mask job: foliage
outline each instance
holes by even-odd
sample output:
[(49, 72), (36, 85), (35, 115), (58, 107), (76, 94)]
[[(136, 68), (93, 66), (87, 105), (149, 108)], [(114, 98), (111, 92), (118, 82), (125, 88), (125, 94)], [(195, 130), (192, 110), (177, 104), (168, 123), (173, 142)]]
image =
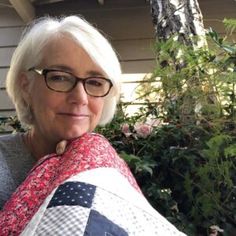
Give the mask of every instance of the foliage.
[(163, 42), (158, 42), (155, 47), (157, 57), (155, 70), (151, 77), (143, 78), (150, 83), (141, 83), (138, 89), (139, 98), (146, 102), (135, 115), (129, 116), (124, 112), (126, 109), (125, 104), (120, 104), (119, 110), (114, 120), (105, 127), (101, 127), (97, 130), (106, 136), (123, 158), (127, 161), (144, 193), (153, 206), (180, 229), (190, 235), (209, 235), (209, 228), (217, 224), (219, 235), (222, 228), (224, 235), (235, 235), (236, 221), (236, 137), (236, 99), (235, 95), (236, 71), (236, 45), (232, 43), (227, 43), (226, 38), (222, 38), (210, 28), (208, 35), (209, 49), (193, 49), (179, 43), (173, 39)]
[(236, 19), (224, 19), (223, 22), (225, 24), (226, 28), (229, 32), (229, 34), (232, 34), (236, 29)]
[(1, 133), (16, 132), (20, 132), (24, 131), (24, 127), (21, 124), (16, 116), (4, 117), (0, 116), (0, 135)]

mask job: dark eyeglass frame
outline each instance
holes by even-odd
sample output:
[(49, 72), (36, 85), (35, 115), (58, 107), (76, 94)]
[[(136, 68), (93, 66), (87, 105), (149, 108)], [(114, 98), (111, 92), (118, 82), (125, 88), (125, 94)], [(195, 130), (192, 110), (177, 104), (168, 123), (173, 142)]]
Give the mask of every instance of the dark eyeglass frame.
[[(83, 85), (83, 87), (86, 93), (91, 96), (94, 97), (105, 97), (110, 91), (113, 85), (111, 81), (111, 80), (101, 76), (91, 76), (83, 78), (78, 77), (69, 72), (63, 70), (57, 69), (38, 69), (34, 67), (31, 68), (27, 70), (30, 71), (32, 71), (44, 77), (45, 82), (48, 88), (51, 90), (62, 93), (67, 93), (73, 90), (77, 85), (80, 81)], [(50, 72), (61, 72), (69, 74), (76, 79), (74, 85), (70, 89), (66, 91), (62, 91), (51, 88), (48, 84), (47, 78), (47, 74)], [(109, 84), (109, 88), (107, 92), (103, 95), (100, 95), (98, 96), (90, 94), (87, 90), (85, 84), (88, 79), (92, 79), (93, 78), (98, 78), (108, 82)]]

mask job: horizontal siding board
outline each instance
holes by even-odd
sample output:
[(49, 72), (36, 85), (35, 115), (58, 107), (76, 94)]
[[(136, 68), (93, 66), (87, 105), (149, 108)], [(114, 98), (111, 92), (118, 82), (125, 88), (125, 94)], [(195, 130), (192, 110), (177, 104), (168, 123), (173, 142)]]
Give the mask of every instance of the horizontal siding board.
[(147, 59), (154, 58), (154, 50), (153, 52), (154, 39), (138, 39), (136, 40), (128, 40), (116, 41), (112, 42), (112, 44), (117, 52), (120, 59), (121, 60), (130, 60), (143, 59)]
[(133, 61), (121, 62), (121, 65), (123, 73), (149, 73), (153, 71), (155, 67), (155, 61), (153, 60), (141, 61), (141, 60), (139, 61)]
[(0, 68), (0, 89), (5, 88), (5, 82), (8, 69), (6, 68)]
[(7, 110), (0, 110), (0, 117), (6, 117), (15, 116), (16, 114), (15, 110), (14, 109), (10, 110), (11, 109)]
[[(40, 15), (47, 14), (59, 15), (62, 14), (81, 14), (89, 21), (93, 23), (113, 39), (125, 39), (150, 38), (154, 37), (154, 30), (151, 17), (149, 4), (140, 1), (136, 1), (137, 6), (135, 6), (135, 1), (123, 1), (118, 3), (117, 1), (110, 1), (99, 7), (95, 0), (95, 2), (81, 3), (84, 1), (78, 1), (70, 4), (65, 2), (64, 3), (48, 5), (41, 7)], [(225, 33), (224, 26), (221, 22), (224, 18), (236, 18), (236, 3), (232, 0), (199, 0), (199, 4), (203, 14), (204, 24), (205, 22), (205, 28), (213, 27), (218, 33)]]
[(83, 10), (87, 10), (91, 11), (92, 10), (101, 11), (109, 9), (109, 10), (113, 9), (117, 9), (124, 8), (124, 6), (127, 8), (134, 7), (138, 7), (149, 6), (149, 3), (145, 3), (145, 1), (143, 0), (113, 0), (105, 1), (105, 4), (101, 6), (102, 5), (99, 5), (97, 0), (90, 0), (86, 1), (82, 0), (74, 0), (69, 1), (59, 1), (54, 3), (48, 4), (36, 4), (37, 14), (41, 14), (45, 12), (52, 11), (54, 8), (54, 11), (60, 12), (63, 10), (68, 9), (69, 11), (76, 10), (76, 11)]
[(11, 58), (13, 53), (15, 49), (15, 47), (2, 47), (4, 48), (0, 48), (0, 67), (8, 67), (10, 64)]
[(223, 22), (212, 19), (205, 19), (204, 21), (204, 25), (205, 29), (213, 28), (211, 29), (213, 29), (220, 34), (224, 34), (226, 33), (226, 29), (223, 23)]
[(2, 90), (1, 88), (0, 93), (0, 111), (3, 110), (15, 109), (14, 108), (14, 106), (7, 94), (6, 90)]
[(224, 18), (236, 18), (236, 2), (232, 0), (223, 0), (225, 1), (219, 0), (198, 0), (201, 11), (202, 11), (205, 28), (207, 28), (211, 27), (216, 31), (221, 34), (225, 33), (225, 28), (223, 22), (222, 22)]
[(152, 20), (149, 11), (149, 9), (145, 8), (133, 8), (129, 9), (126, 9), (110, 11), (105, 12), (101, 14), (100, 12), (86, 13), (85, 17), (90, 21), (95, 23), (99, 29), (100, 29), (110, 36), (112, 40), (121, 39), (131, 39), (154, 38), (154, 29), (152, 24)]
[[(80, 12), (85, 14), (90, 11), (103, 12), (108, 10), (113, 11), (121, 10), (125, 8), (127, 9), (132, 8), (145, 8), (150, 11), (149, 3), (142, 0), (113, 0), (105, 1), (105, 5), (101, 6), (95, 0), (93, 1), (75, 0), (77, 1), (62, 1), (57, 3), (41, 5), (37, 5), (36, 10), (37, 8), (37, 14), (40, 15), (47, 13), (54, 14), (58, 14), (70, 12), (71, 13), (76, 12)], [(216, 15), (218, 18), (226, 15), (235, 15), (235, 0), (198, 0), (201, 9), (203, 13), (207, 16), (212, 16)]]
[[(152, 47), (153, 47), (154, 40), (152, 39), (145, 39), (143, 40), (129, 40), (115, 41), (112, 43), (119, 56), (121, 61), (138, 60), (154, 59), (155, 57)], [(8, 67), (9, 66), (12, 55), (15, 49), (14, 47), (3, 47), (5, 48), (0, 48), (0, 66), (4, 67)], [(0, 68), (0, 78), (1, 80), (5, 76), (7, 68)]]
[(230, 17), (235, 18), (236, 16), (236, 4), (234, 0), (198, 0), (200, 8), (202, 12), (204, 18), (215, 19), (222, 19)]
[(67, 8), (66, 12), (64, 8), (52, 8), (49, 6), (45, 8), (43, 12), (39, 13), (39, 16), (46, 15), (57, 15), (64, 14), (62, 15), (80, 14), (86, 19), (102, 31), (106, 35), (112, 40), (123, 39), (132, 39), (153, 38), (154, 34), (154, 30), (150, 14), (149, 6), (147, 5), (143, 7), (123, 8), (118, 9), (114, 8), (110, 9), (104, 9), (102, 6), (101, 9), (82, 11), (84, 10), (73, 8), (74, 9)]
[(16, 12), (13, 8), (9, 8), (7, 7), (5, 8), (0, 8), (0, 27), (8, 27), (17, 26), (21, 26), (25, 25), (24, 23)]
[(1, 28), (0, 26), (0, 47), (12, 46), (16, 46), (18, 44), (23, 28), (21, 27), (17, 27)]

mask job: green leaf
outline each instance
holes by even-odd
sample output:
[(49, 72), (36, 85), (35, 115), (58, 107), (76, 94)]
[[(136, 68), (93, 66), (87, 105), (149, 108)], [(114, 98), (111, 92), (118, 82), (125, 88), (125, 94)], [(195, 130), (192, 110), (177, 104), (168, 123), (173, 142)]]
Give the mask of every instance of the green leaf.
[(234, 157), (235, 159), (236, 155), (236, 144), (233, 144), (229, 146), (230, 147), (225, 148), (224, 152), (225, 156), (229, 158), (230, 157)]

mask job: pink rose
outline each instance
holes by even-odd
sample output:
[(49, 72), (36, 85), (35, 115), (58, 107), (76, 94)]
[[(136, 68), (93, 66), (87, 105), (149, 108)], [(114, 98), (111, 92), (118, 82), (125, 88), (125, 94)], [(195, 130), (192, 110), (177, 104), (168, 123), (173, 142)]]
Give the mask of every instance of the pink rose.
[(150, 125), (145, 123), (136, 123), (134, 127), (134, 128), (136, 132), (138, 137), (145, 138), (147, 138), (151, 133), (153, 129), (154, 128)]
[(163, 122), (161, 119), (150, 119), (146, 121), (146, 124), (148, 124), (153, 127), (155, 127), (162, 126)]
[(129, 128), (129, 124), (126, 123), (122, 125), (121, 128), (122, 133), (127, 137), (129, 137), (131, 134), (132, 136), (132, 134)]

